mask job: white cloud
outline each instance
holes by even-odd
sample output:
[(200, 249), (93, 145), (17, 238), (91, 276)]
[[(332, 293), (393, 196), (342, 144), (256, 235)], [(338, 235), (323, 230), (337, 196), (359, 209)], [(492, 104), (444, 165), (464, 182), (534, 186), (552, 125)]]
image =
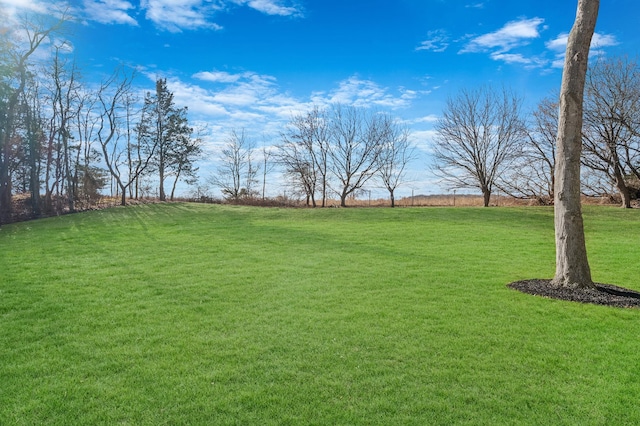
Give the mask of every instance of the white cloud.
[(298, 15), (301, 13), (297, 8), (289, 6), (282, 6), (279, 1), (275, 0), (241, 0), (239, 4), (245, 4), (249, 7), (266, 14), (271, 15), (287, 16)]
[(615, 36), (606, 34), (594, 33), (591, 44), (591, 49), (598, 49), (604, 47), (608, 47), (615, 46), (619, 44)]
[(551, 50), (558, 51), (565, 51), (568, 40), (568, 33), (560, 33), (556, 38), (545, 43), (546, 47)]
[(531, 19), (524, 19), (509, 22), (499, 30), (473, 38), (463, 49), (460, 53), (477, 52), (482, 52), (492, 50), (502, 53), (506, 52), (514, 48), (522, 46), (526, 44), (531, 40), (540, 37), (539, 29), (544, 22), (543, 18), (533, 18)]
[(437, 133), (433, 128), (428, 130), (415, 130), (410, 133), (410, 141), (419, 149), (425, 152), (431, 152), (433, 148), (433, 141), (436, 137)]
[(362, 107), (382, 107), (394, 109), (408, 106), (411, 100), (416, 96), (416, 92), (411, 92), (404, 90), (401, 96), (395, 96), (388, 93), (388, 89), (381, 87), (376, 83), (369, 80), (363, 80), (356, 76), (353, 76), (339, 83), (339, 87), (333, 91), (326, 97), (316, 95), (314, 102), (340, 103)]
[(186, 83), (176, 79), (170, 80), (170, 90), (175, 90), (176, 103), (180, 99), (195, 114), (202, 115), (215, 120), (225, 122), (227, 128), (260, 127), (259, 123), (266, 123), (291, 118), (291, 111), (306, 110), (306, 106), (302, 108), (300, 102), (285, 94), (279, 92), (276, 79), (274, 77), (253, 72), (230, 73), (222, 71), (206, 71), (193, 74), (193, 78), (202, 82), (194, 84)]
[(221, 30), (222, 26), (212, 21), (217, 13), (229, 10), (233, 5), (248, 7), (268, 15), (291, 16), (301, 16), (301, 11), (295, 7), (283, 5), (280, 0), (140, 0), (141, 9), (146, 11), (146, 18), (155, 23), (158, 27), (171, 32), (180, 32), (184, 30), (196, 30), (200, 29)]
[(194, 78), (204, 81), (212, 82), (217, 83), (233, 83), (237, 81), (241, 78), (241, 74), (231, 74), (226, 72), (216, 71), (208, 71), (204, 72), (200, 72), (193, 75)]
[(413, 121), (416, 123), (432, 123), (436, 122), (439, 118), (437, 115), (433, 114), (429, 114), (429, 115), (422, 117), (419, 118)]
[[(555, 53), (555, 58), (551, 65), (555, 68), (563, 68), (566, 50), (569, 34), (567, 33), (561, 33), (554, 39), (548, 41), (544, 44), (548, 49)], [(590, 51), (590, 55), (593, 56), (603, 55), (605, 53), (604, 48), (618, 45), (619, 43), (615, 36), (606, 34), (594, 33), (591, 43)]]
[[(174, 95), (174, 101), (178, 107), (187, 105), (191, 114), (200, 115), (208, 117), (214, 117), (229, 116), (230, 112), (225, 106), (216, 101), (214, 94), (199, 86), (186, 83), (176, 78), (167, 79), (167, 85), (169, 89)], [(148, 76), (155, 81), (155, 76)]]
[[(278, 135), (282, 128), (294, 115), (304, 113), (316, 105), (322, 108), (336, 102), (362, 107), (376, 107), (384, 109), (394, 109), (408, 106), (417, 98), (426, 92), (402, 88), (398, 88), (396, 94), (372, 81), (360, 79), (356, 75), (340, 82), (336, 88), (325, 93), (315, 92), (304, 98), (296, 98), (281, 90), (276, 79), (272, 76), (246, 71), (237, 73), (213, 70), (200, 72), (193, 75), (193, 82), (188, 82), (175, 78), (168, 78), (168, 88), (173, 92), (176, 106), (188, 105), (190, 118), (214, 123), (226, 132), (235, 129), (247, 128), (255, 138), (262, 134)], [(147, 74), (150, 79), (155, 81), (156, 75)]]
[(120, 24), (137, 25), (137, 21), (129, 15), (129, 11), (136, 8), (128, 1), (122, 0), (83, 0), (84, 10), (87, 19), (106, 24)]
[(209, 29), (218, 30), (223, 27), (211, 21), (214, 14), (222, 9), (222, 5), (216, 2), (212, 2), (201, 0), (141, 0), (140, 4), (142, 9), (146, 10), (146, 18), (152, 21), (159, 27), (171, 32), (180, 32), (184, 30)]
[(136, 13), (140, 11), (144, 12), (144, 17), (163, 30), (176, 33), (188, 30), (198, 30), (202, 29), (215, 30), (223, 28), (213, 20), (216, 14), (230, 9), (234, 6), (242, 6), (251, 8), (267, 15), (290, 16), (302, 16), (301, 10), (293, 5), (283, 4), (284, 0), (140, 0), (138, 9), (134, 0), (77, 0), (70, 2), (82, 5), (70, 8), (64, 0), (0, 0), (0, 13), (12, 18), (18, 13), (26, 11), (50, 15), (53, 11), (66, 10), (72, 14), (90, 21), (108, 24), (139, 25), (134, 17)]
[(73, 17), (77, 17), (78, 13), (76, 9), (65, 0), (0, 0), (0, 29), (8, 27), (8, 29), (13, 30), (18, 26), (22, 16), (26, 13), (27, 14), (33, 13), (58, 18), (64, 17), (66, 19)]
[(250, 72), (246, 72), (238, 75), (234, 85), (231, 85), (219, 92), (214, 97), (217, 102), (228, 105), (232, 105), (236, 107), (254, 107), (269, 101), (270, 97), (276, 95), (278, 91), (274, 88), (275, 82), (275, 78)]
[(449, 38), (445, 30), (436, 30), (434, 31), (430, 31), (427, 35), (428, 39), (421, 42), (420, 46), (415, 49), (417, 50), (424, 50), (436, 52), (443, 52), (448, 48), (449, 44)]
[(52, 45), (56, 47), (60, 53), (65, 54), (70, 54), (74, 52), (75, 48), (75, 47), (72, 42), (68, 40), (56, 39), (52, 42)]
[(14, 16), (16, 12), (23, 11), (27, 11), (39, 13), (46, 13), (47, 9), (51, 9), (53, 5), (39, 0), (0, 0), (0, 4), (6, 13), (10, 16)]
[(527, 58), (520, 54), (506, 53), (491, 53), (491, 58), (494, 60), (501, 61), (512, 64), (514, 63), (525, 64), (529, 64), (533, 63), (533, 59)]

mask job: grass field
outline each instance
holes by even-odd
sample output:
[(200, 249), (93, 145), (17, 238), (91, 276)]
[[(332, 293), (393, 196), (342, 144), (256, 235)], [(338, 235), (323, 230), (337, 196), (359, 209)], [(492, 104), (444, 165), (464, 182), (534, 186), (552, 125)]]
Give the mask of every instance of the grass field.
[[(507, 289), (508, 282), (530, 278), (550, 278), (554, 270), (553, 216), (551, 208), (276, 209), (188, 204), (158, 204), (103, 210), (0, 227), (0, 424), (166, 425), (378, 425), (495, 424), (602, 425), (640, 424), (640, 310), (628, 310), (543, 299)], [(594, 280), (640, 290), (640, 217), (637, 210), (590, 206), (584, 209), (588, 248)]]

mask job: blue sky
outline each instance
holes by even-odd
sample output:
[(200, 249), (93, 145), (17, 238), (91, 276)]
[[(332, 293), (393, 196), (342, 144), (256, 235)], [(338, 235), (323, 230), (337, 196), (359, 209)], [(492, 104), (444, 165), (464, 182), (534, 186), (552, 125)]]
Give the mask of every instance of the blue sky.
[[(412, 131), (412, 138), (422, 154), (412, 169), (412, 182), (403, 192), (432, 193), (444, 192), (426, 170), (433, 122), (440, 114), (447, 96), (454, 95), (458, 90), (488, 83), (508, 86), (521, 94), (532, 109), (539, 99), (559, 89), (566, 38), (575, 17), (576, 0), (156, 0), (74, 0), (69, 3), (78, 22), (71, 26), (72, 53), (86, 81), (99, 81), (121, 63), (138, 69), (137, 88), (151, 91), (156, 77), (166, 78), (179, 106), (188, 105), (192, 122), (207, 124), (206, 144), (210, 156), (201, 166), (205, 178), (219, 148), (231, 129), (245, 128), (258, 145), (276, 143), (280, 132), (290, 117), (315, 105), (337, 102), (386, 110), (403, 120)], [(637, 0), (611, 0), (602, 2), (591, 55), (638, 55), (640, 48), (640, 5)], [(0, 0), (9, 13), (27, 10), (46, 12), (59, 3), (55, 1), (29, 0)]]

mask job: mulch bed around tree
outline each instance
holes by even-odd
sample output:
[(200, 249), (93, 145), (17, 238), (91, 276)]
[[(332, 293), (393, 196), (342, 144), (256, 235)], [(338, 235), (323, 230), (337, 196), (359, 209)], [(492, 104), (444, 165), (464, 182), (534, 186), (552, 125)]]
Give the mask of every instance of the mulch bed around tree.
[(612, 285), (596, 283), (593, 289), (588, 288), (584, 289), (570, 289), (552, 286), (551, 280), (545, 279), (531, 279), (527, 280), (519, 281), (508, 284), (508, 287), (526, 293), (539, 296), (556, 299), (624, 308), (640, 308), (640, 292)]

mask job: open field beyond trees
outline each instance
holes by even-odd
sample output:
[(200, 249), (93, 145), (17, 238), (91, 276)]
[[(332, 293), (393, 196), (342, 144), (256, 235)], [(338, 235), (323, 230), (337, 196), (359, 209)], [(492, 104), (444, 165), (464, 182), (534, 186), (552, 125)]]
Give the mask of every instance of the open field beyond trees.
[[(137, 424), (293, 425), (304, 424), (379, 425), (478, 424), (640, 424), (640, 310), (577, 304), (527, 295), (505, 287), (510, 281), (552, 277), (554, 270), (553, 209), (548, 207), (452, 208), (288, 209), (178, 203), (121, 207), (2, 226), (0, 236), (0, 425)], [(594, 280), (640, 290), (639, 212), (604, 206), (585, 206), (587, 244)]]

